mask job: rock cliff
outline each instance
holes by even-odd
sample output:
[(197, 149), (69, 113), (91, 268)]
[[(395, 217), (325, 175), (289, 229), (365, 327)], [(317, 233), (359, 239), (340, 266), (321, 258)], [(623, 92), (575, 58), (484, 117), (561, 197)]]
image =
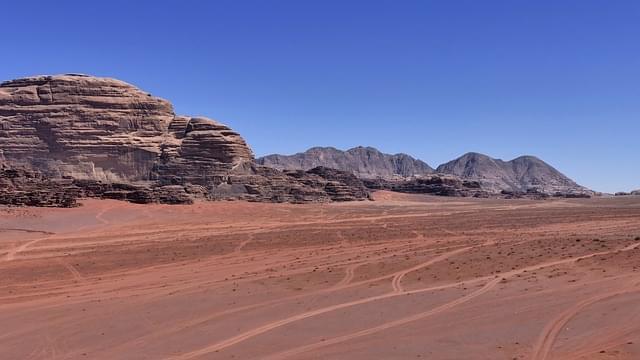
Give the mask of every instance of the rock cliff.
[(464, 180), (457, 176), (438, 174), (432, 174), (419, 177), (400, 179), (365, 179), (363, 181), (368, 188), (375, 190), (387, 190), (405, 193), (428, 194), (441, 196), (458, 197), (480, 197), (485, 198), (495, 196), (495, 194), (490, 193), (482, 189), (480, 183), (475, 181)]
[[(327, 188), (328, 184), (343, 184), (335, 178), (327, 179), (320, 174), (308, 172), (293, 175), (255, 165), (253, 153), (242, 137), (227, 126), (210, 119), (175, 115), (170, 103), (119, 80), (74, 74), (30, 77), (0, 83), (0, 161), (6, 169), (19, 171), (12, 182), (26, 188), (28, 179), (42, 179), (46, 181), (61, 179), (71, 180), (83, 196), (113, 197), (140, 202), (188, 202), (192, 198), (226, 199), (237, 198), (258, 201), (292, 201), (296, 202), (365, 199), (368, 195), (361, 194), (362, 184), (353, 187), (347, 186), (348, 196), (334, 194)], [(181, 195), (166, 197), (165, 193)]]

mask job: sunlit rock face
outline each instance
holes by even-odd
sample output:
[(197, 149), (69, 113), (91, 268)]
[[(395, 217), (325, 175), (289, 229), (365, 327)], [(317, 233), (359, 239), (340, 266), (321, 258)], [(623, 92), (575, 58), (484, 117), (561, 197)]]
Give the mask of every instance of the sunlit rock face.
[(19, 205), (40, 204), (48, 206), (69, 205), (78, 197), (94, 197), (118, 199), (142, 203), (152, 202), (189, 203), (195, 198), (283, 202), (307, 202), (360, 200), (368, 198), (368, 191), (356, 177), (321, 171), (285, 172), (255, 164), (252, 151), (241, 136), (225, 125), (207, 118), (176, 115), (170, 103), (119, 80), (72, 74), (51, 76), (39, 76), (7, 81), (0, 84), (0, 179), (8, 190), (0, 194), (0, 203)]
[(226, 126), (207, 119), (176, 116), (170, 103), (119, 80), (79, 75), (61, 75), (57, 76), (39, 76), (8, 81), (0, 84), (0, 148), (6, 161), (37, 168), (49, 176), (81, 178), (108, 181), (144, 181), (158, 178), (157, 170), (164, 164), (170, 168), (178, 170), (180, 164), (190, 163), (191, 167), (197, 166), (212, 172), (226, 171), (238, 163), (253, 159), (252, 152), (241, 137)]

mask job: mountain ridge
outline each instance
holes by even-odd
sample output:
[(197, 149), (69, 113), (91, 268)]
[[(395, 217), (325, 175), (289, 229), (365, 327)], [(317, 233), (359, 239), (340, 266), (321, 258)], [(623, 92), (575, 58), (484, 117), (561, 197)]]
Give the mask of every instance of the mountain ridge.
[(534, 191), (548, 194), (561, 193), (575, 193), (590, 192), (584, 187), (579, 185), (574, 181), (538, 157), (531, 155), (522, 155), (510, 160), (496, 159), (482, 153), (470, 152), (437, 167), (436, 172), (458, 176), (479, 181), (484, 187), (495, 192), (501, 191), (528, 192)]
[(308, 170), (318, 166), (322, 166), (350, 172), (361, 178), (373, 178), (382, 177), (386, 178), (405, 177), (430, 174), (435, 170), (425, 162), (404, 153), (390, 154), (384, 153), (373, 147), (367, 146), (358, 146), (345, 150), (341, 150), (334, 147), (323, 147), (317, 146), (292, 155), (272, 154), (255, 159), (258, 164), (282, 170)]
[(404, 180), (409, 181), (414, 178), (443, 175), (454, 176), (464, 180), (477, 181), (485, 192), (496, 194), (514, 194), (537, 193), (551, 195), (566, 195), (593, 194), (590, 190), (580, 185), (535, 155), (522, 155), (510, 160), (502, 160), (477, 152), (468, 152), (455, 159), (440, 165), (435, 170), (425, 162), (404, 153), (386, 154), (370, 146), (359, 146), (344, 150), (329, 146), (316, 146), (292, 155), (272, 154), (255, 159), (260, 164), (283, 170), (307, 170), (316, 166), (322, 166), (349, 172), (363, 179), (380, 179), (400, 181)]

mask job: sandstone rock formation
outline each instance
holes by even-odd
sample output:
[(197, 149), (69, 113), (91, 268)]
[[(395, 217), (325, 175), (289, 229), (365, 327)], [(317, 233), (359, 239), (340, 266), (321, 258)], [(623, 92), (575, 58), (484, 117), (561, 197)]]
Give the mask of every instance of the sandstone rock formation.
[[(225, 125), (206, 118), (175, 115), (171, 103), (153, 96), (127, 83), (113, 79), (71, 74), (54, 76), (38, 76), (9, 81), (0, 84), (0, 160), (6, 168), (20, 169), (23, 175), (32, 172), (37, 176), (20, 176), (19, 186), (26, 187), (25, 179), (70, 180), (82, 196), (110, 197), (139, 202), (159, 202), (179, 203), (190, 202), (193, 197), (216, 199), (244, 199), (256, 201), (323, 201), (367, 198), (368, 194), (362, 194), (362, 184), (352, 187), (335, 178), (327, 179), (318, 173), (288, 174), (254, 164), (253, 153), (241, 136)], [(332, 193), (331, 188), (343, 184), (347, 194)]]
[(118, 80), (77, 75), (41, 76), (10, 81), (0, 84), (0, 145), (5, 161), (38, 169), (48, 176), (127, 182), (155, 180), (173, 176), (172, 170), (183, 170), (193, 177), (192, 170), (219, 172), (224, 173), (237, 164), (252, 160), (252, 153), (242, 138), (227, 127), (212, 120), (175, 116), (171, 104)]
[(368, 188), (376, 190), (387, 190), (405, 193), (427, 194), (443, 196), (464, 197), (480, 197), (487, 198), (495, 195), (482, 189), (480, 183), (475, 181), (464, 180), (457, 176), (438, 174), (431, 174), (418, 177), (403, 179), (365, 179), (363, 181)]
[(440, 166), (435, 170), (439, 173), (449, 174), (480, 182), (483, 188), (490, 192), (508, 194), (544, 194), (554, 196), (579, 197), (592, 195), (591, 191), (579, 185), (543, 161), (533, 156), (524, 156), (508, 161), (494, 159), (482, 154), (474, 153), (467, 153), (459, 158)]
[(50, 207), (72, 207), (76, 205), (76, 200), (80, 195), (80, 189), (74, 186), (72, 180), (66, 179), (48, 179), (40, 173), (22, 169), (9, 168), (0, 164), (0, 205), (20, 205)]
[(388, 179), (430, 174), (434, 171), (428, 164), (404, 154), (391, 155), (382, 153), (373, 147), (357, 147), (344, 151), (329, 147), (314, 147), (304, 152), (291, 155), (270, 155), (256, 159), (259, 164), (283, 170), (308, 170), (320, 166), (350, 172), (360, 178), (366, 179), (383, 178)]

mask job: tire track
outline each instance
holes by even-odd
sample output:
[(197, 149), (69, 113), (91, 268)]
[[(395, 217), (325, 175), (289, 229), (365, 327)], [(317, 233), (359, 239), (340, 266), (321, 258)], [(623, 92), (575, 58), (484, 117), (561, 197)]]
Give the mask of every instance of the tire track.
[(252, 232), (247, 234), (247, 239), (244, 240), (240, 242), (236, 248), (234, 249), (234, 253), (238, 253), (239, 252), (249, 243), (254, 240), (255, 236), (255, 233)]
[(84, 277), (82, 275), (73, 265), (66, 262), (61, 259), (58, 259), (57, 262), (59, 263), (67, 269), (72, 275), (75, 280), (79, 282), (84, 281)]
[(617, 347), (623, 345), (633, 339), (637, 339), (640, 332), (640, 327), (631, 325), (620, 330), (608, 333), (603, 341), (593, 344), (588, 347), (582, 348), (577, 352), (572, 353), (564, 357), (568, 360), (576, 360), (588, 358), (603, 350), (609, 350)]
[(95, 219), (99, 221), (101, 224), (105, 225), (109, 225), (110, 223), (111, 222), (104, 217), (104, 216), (108, 211), (112, 210), (115, 206), (115, 205), (111, 206), (108, 206), (103, 209), (95, 215)]
[(546, 325), (541, 334), (538, 340), (533, 347), (532, 356), (532, 360), (546, 360), (558, 336), (568, 322), (584, 309), (596, 303), (603, 301), (622, 295), (640, 291), (637, 289), (626, 289), (616, 292), (595, 296), (584, 300), (575, 304), (563, 312)]
[[(340, 282), (333, 286), (328, 288), (320, 289), (311, 293), (290, 296), (283, 298), (275, 299), (260, 303), (243, 306), (211, 314), (201, 318), (183, 323), (173, 328), (169, 328), (149, 334), (152, 336), (164, 335), (176, 333), (205, 323), (216, 319), (220, 317), (237, 313), (243, 311), (284, 303), (288, 301), (325, 294), (357, 287), (393, 277), (396, 273), (386, 275), (373, 279), (363, 280), (355, 283), (351, 282), (354, 278), (350, 275), (349, 277), (345, 276)], [(355, 269), (360, 266), (372, 263), (378, 260), (394, 256), (393, 253), (372, 258), (367, 261), (350, 264), (354, 267), (350, 272), (355, 276)], [(135, 343), (139, 343), (149, 336), (147, 336), (131, 341)], [(430, 249), (435, 251), (452, 248), (448, 247)], [(444, 287), (436, 287), (431, 290), (438, 290)], [(457, 286), (461, 283), (457, 283), (450, 286)], [(404, 250), (400, 247), (399, 251)], [(448, 285), (443, 288), (448, 288)]]
[[(417, 292), (422, 292), (451, 287), (451, 285), (445, 285), (426, 289), (422, 289), (415, 291), (398, 292), (394, 291), (381, 295), (374, 296), (322, 308), (305, 312), (267, 324), (258, 327), (204, 348), (169, 358), (172, 359), (181, 360), (190, 359), (218, 351), (237, 344), (262, 334), (292, 323), (309, 318), (341, 309), (389, 298)], [(384, 276), (384, 278), (395, 277), (401, 278), (413, 268), (427, 266), (441, 260), (445, 259), (449, 256), (459, 253), (464, 249), (465, 251), (474, 247), (467, 247), (462, 249), (458, 249), (448, 252), (415, 267), (390, 275)], [(352, 286), (358, 283), (354, 283), (348, 286)]]
[[(560, 260), (554, 261), (514, 270), (509, 272), (497, 275), (479, 290), (461, 298), (437, 307), (429, 311), (397, 320), (374, 327), (320, 342), (304, 346), (283, 352), (268, 357), (265, 359), (281, 359), (330, 345), (339, 343), (375, 333), (421, 319), (446, 310), (466, 302), (487, 292), (496, 286), (502, 280), (535, 269), (540, 269), (573, 262), (583, 259), (616, 252), (633, 250), (640, 247), (640, 243), (636, 243), (617, 250), (606, 251)], [(582, 308), (599, 301), (623, 294), (640, 291), (636, 289), (632, 290), (627, 289), (613, 294), (599, 296), (591, 299), (585, 300), (586, 303)], [(471, 281), (450, 284), (456, 286), (465, 283), (467, 284), (491, 278), (491, 275)], [(403, 294), (411, 294), (423, 292), (436, 289), (420, 289), (406, 292)], [(564, 324), (575, 315), (575, 313), (562, 323), (562, 319), (556, 322), (561, 330)], [(541, 358), (534, 357), (533, 360), (541, 360), (546, 359), (548, 352)], [(553, 342), (559, 331), (559, 329), (553, 338)], [(588, 301), (596, 299), (591, 303)]]
[(493, 289), (500, 281), (500, 279), (494, 279), (487, 283), (482, 288), (453, 301), (448, 302), (430, 310), (417, 314), (399, 319), (370, 328), (353, 333), (337, 337), (297, 348), (263, 358), (265, 360), (271, 360), (282, 359), (327, 346), (333, 345), (361, 337), (370, 335), (422, 319), (444, 312), (469, 301)]
[(10, 250), (9, 251), (5, 256), (4, 261), (10, 261), (15, 260), (16, 256), (22, 252), (23, 252), (33, 245), (41, 241), (48, 239), (54, 235), (49, 236), (35, 239), (27, 242), (21, 245)]
[(333, 291), (338, 290), (350, 284), (353, 279), (354, 279), (355, 275), (355, 270), (359, 267), (367, 263), (365, 262), (361, 262), (359, 263), (355, 263), (350, 265), (345, 268), (345, 277), (337, 283), (336, 284), (332, 289)]
[(404, 290), (401, 283), (403, 278), (408, 274), (412, 272), (423, 268), (446, 259), (450, 257), (469, 250), (476, 246), (470, 246), (448, 252), (429, 260), (429, 261), (419, 264), (415, 266), (399, 272), (394, 275), (392, 281), (392, 285), (393, 293), (402, 293)]
[[(620, 249), (605, 251), (564, 259), (551, 261), (519, 269), (500, 274), (487, 276), (471, 280), (434, 287), (400, 292), (393, 291), (389, 293), (335, 305), (303, 313), (267, 324), (204, 348), (170, 358), (170, 359), (181, 360), (190, 359), (218, 351), (237, 344), (262, 334), (289, 324), (295, 322), (337, 310), (380, 300), (408, 294), (413, 294), (449, 288), (464, 284), (468, 284), (483, 281), (490, 281), (481, 290), (485, 289), (485, 291), (479, 293), (477, 291), (471, 294), (476, 294), (475, 297), (485, 293), (499, 283), (502, 278), (508, 278), (528, 271), (570, 263), (574, 262), (579, 260), (621, 251), (627, 251), (640, 247), (640, 243), (636, 243)], [(319, 344), (315, 344), (314, 348), (331, 344), (331, 340), (327, 340)], [(402, 324), (416, 320), (407, 320), (416, 316), (420, 319), (420, 316), (431, 312), (423, 313), (401, 320), (406, 320)], [(369, 334), (370, 329), (356, 333), (358, 337)], [(444, 306), (448, 309), (451, 303), (447, 303), (437, 308)], [(376, 327), (374, 333), (385, 329)], [(440, 256), (441, 260), (446, 258), (447, 253)], [(451, 252), (458, 252), (462, 249), (458, 249)], [(454, 306), (459, 304), (454, 300)], [(341, 342), (349, 339), (338, 341)], [(342, 337), (335, 339), (342, 339)]]

